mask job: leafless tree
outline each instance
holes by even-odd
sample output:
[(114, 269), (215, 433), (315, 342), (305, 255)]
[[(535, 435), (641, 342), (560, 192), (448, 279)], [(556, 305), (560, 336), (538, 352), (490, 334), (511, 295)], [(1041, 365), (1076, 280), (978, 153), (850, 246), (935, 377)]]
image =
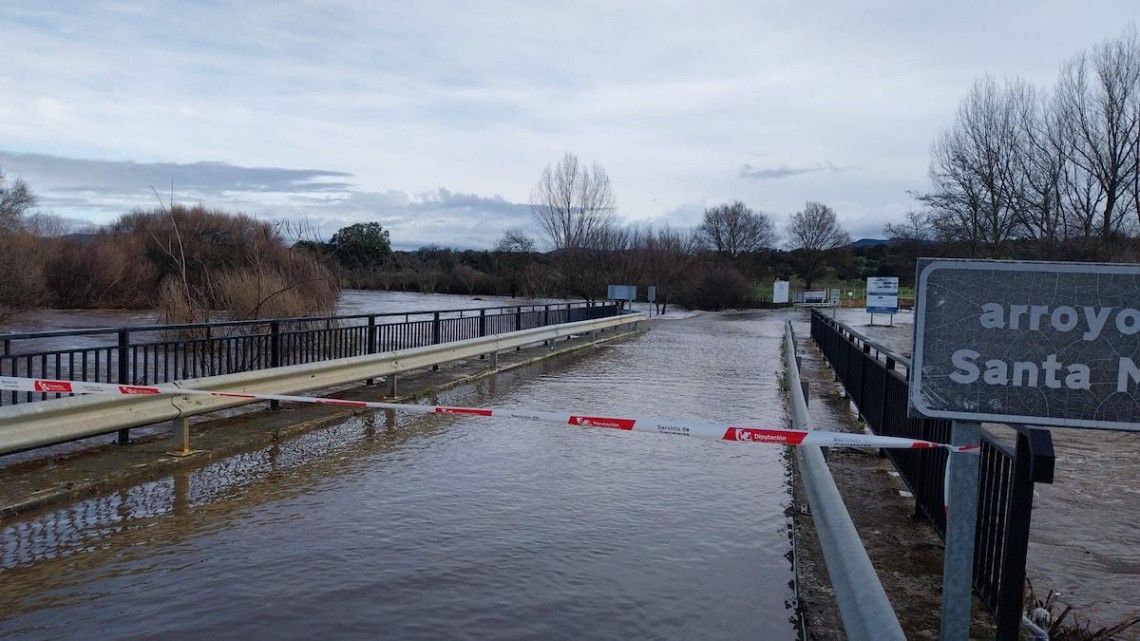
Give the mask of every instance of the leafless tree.
[(1023, 146), (1018, 116), (1033, 99), (1031, 91), (1017, 81), (1001, 86), (990, 76), (976, 82), (960, 105), (954, 125), (934, 144), (930, 174), (935, 189), (919, 198), (932, 209), (935, 226), (942, 240), (961, 242), (967, 244), (971, 256), (1000, 254), (1015, 235), (1019, 221), (1017, 210), (1022, 198), (1018, 158)]
[(694, 229), (674, 230), (667, 225), (655, 231), (651, 229), (645, 234), (644, 241), (646, 260), (646, 274), (649, 284), (656, 287), (656, 305), (658, 313), (665, 313), (668, 303), (686, 283), (698, 261), (701, 242)]
[(934, 233), (930, 213), (922, 210), (911, 210), (906, 213), (904, 221), (900, 223), (889, 223), (884, 226), (884, 234), (893, 241), (919, 243), (933, 240)]
[(1138, 161), (1140, 157), (1140, 66), (1140, 37), (1133, 26), (1120, 38), (1101, 44), (1091, 55), (1084, 53), (1072, 59), (1063, 67), (1057, 89), (1057, 103), (1068, 162), (1070, 190), (1066, 194), (1072, 209), (1073, 222), (1078, 234), (1108, 239), (1119, 233), (1129, 213), (1140, 213), (1135, 196), (1128, 198), (1128, 190), (1137, 183)]
[(614, 224), (616, 213), (616, 202), (608, 175), (602, 167), (596, 163), (587, 169), (574, 154), (566, 153), (557, 164), (546, 168), (531, 193), (530, 204), (535, 220), (552, 250), (572, 249), (590, 247), (596, 240), (598, 235)]
[(564, 292), (592, 300), (599, 294), (599, 287), (605, 284), (603, 244), (611, 242), (616, 218), (616, 203), (609, 178), (604, 169), (595, 163), (587, 169), (574, 154), (566, 153), (557, 164), (546, 168), (531, 193), (531, 208), (536, 222), (553, 253), (555, 271)]
[(826, 257), (829, 252), (851, 244), (850, 236), (839, 225), (835, 211), (831, 208), (818, 202), (807, 201), (803, 210), (791, 215), (787, 226), (788, 245), (793, 252), (793, 259), (796, 264), (796, 271), (805, 281), (806, 286), (810, 288), (814, 280), (820, 276), (827, 267)]
[(36, 197), (24, 181), (18, 178), (12, 182), (10, 186), (5, 186), (5, 173), (0, 168), (0, 231), (13, 231), (19, 228), (21, 224), (21, 218), (36, 205)]
[(850, 236), (839, 225), (835, 211), (826, 205), (812, 201), (807, 201), (803, 210), (791, 215), (787, 229), (789, 245), (791, 249), (803, 249), (815, 251), (824, 251), (841, 247), (851, 243)]
[(509, 292), (512, 298), (521, 293), (525, 296), (533, 297), (535, 292), (533, 288), (527, 286), (527, 280), (528, 267), (534, 262), (535, 242), (522, 231), (517, 229), (506, 230), (496, 243), (495, 251), (501, 255), (502, 265), (507, 276)]
[(535, 250), (535, 242), (521, 230), (517, 229), (509, 229), (498, 240), (495, 246), (495, 250), (500, 252), (509, 253), (532, 254)]
[(698, 227), (699, 238), (705, 246), (715, 250), (723, 257), (735, 259), (744, 254), (774, 247), (777, 240), (777, 234), (771, 221), (765, 214), (755, 212), (740, 201), (705, 209), (703, 222)]

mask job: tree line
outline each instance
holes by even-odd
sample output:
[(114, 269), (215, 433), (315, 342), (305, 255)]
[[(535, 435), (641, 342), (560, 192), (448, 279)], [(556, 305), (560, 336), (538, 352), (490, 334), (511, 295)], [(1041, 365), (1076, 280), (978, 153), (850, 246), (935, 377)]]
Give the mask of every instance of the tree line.
[(1064, 61), (1054, 86), (1044, 89), (1019, 78), (1000, 81), (988, 76), (976, 81), (959, 106), (954, 121), (931, 146), (930, 190), (915, 195), (922, 208), (908, 214), (905, 223), (886, 226), (888, 235), (901, 241), (927, 243), (934, 240), (947, 246), (942, 250), (971, 257), (1030, 258), (1135, 261), (1135, 239), (1140, 228), (1140, 39), (1134, 26), (1122, 35)]

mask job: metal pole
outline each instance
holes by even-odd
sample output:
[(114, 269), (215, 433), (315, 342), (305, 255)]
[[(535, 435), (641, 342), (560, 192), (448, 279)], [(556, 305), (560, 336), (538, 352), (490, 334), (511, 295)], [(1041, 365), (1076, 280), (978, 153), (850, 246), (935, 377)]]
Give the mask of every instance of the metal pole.
[[(128, 330), (123, 329), (118, 332), (118, 337), (117, 356), (118, 360), (117, 367), (117, 382), (121, 385), (130, 385), (134, 382), (130, 380), (130, 371), (129, 352), (130, 342)], [(129, 435), (130, 429), (120, 429), (117, 433), (116, 443), (121, 446), (129, 445), (130, 441)]]
[[(282, 366), (282, 352), (280, 324), (277, 320), (270, 323), (270, 368), (277, 368)], [(280, 402), (273, 399), (270, 403), (270, 410), (275, 411), (280, 410)]]
[[(979, 456), (974, 453), (951, 452), (948, 457), (946, 523), (941, 630), (941, 641), (969, 640), (972, 580), (979, 481)], [(951, 432), (951, 445), (976, 445), (980, 443), (981, 426), (978, 422), (953, 421)]]

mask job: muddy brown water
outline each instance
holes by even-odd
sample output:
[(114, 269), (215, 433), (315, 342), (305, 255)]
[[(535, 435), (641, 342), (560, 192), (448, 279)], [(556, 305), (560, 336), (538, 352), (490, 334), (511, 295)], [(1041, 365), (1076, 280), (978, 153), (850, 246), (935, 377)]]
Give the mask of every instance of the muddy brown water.
[[(787, 509), (790, 500), (785, 460), (780, 448), (472, 417), (401, 417), (396, 431), (386, 432), (382, 418), (362, 416), (285, 443), (70, 505), (9, 519), (0, 526), (0, 638), (438, 638), (794, 639)], [(784, 414), (777, 383), (783, 314), (760, 311), (665, 320), (645, 334), (585, 356), (443, 393), (441, 403), (571, 410), (782, 425)]]
[[(1054, 484), (1036, 486), (1027, 573), (1041, 597), (1051, 589), (1060, 591), (1062, 600), (1075, 606), (1078, 615), (1106, 625), (1140, 616), (1140, 475), (1140, 433), (1064, 428), (1051, 429), (1057, 458)], [(839, 309), (837, 318), (872, 340), (910, 356), (913, 340), (913, 314), (907, 313), (894, 316), (894, 327), (887, 326), (888, 317), (876, 314), (874, 327), (864, 310)], [(991, 426), (998, 433), (1009, 432), (1008, 428)], [(1140, 638), (1140, 631), (1133, 631), (1131, 638)]]

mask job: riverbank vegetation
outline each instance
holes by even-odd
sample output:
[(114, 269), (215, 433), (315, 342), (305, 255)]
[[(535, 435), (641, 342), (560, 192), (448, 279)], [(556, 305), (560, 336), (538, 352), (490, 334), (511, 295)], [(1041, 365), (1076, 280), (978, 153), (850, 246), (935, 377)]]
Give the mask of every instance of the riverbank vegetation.
[(7, 208), (0, 220), (0, 319), (33, 307), (155, 309), (164, 322), (201, 322), (223, 310), (227, 317), (238, 319), (307, 315), (332, 312), (339, 296), (339, 282), (333, 270), (307, 252), (290, 248), (278, 226), (247, 216), (178, 205), (125, 214), (115, 222), (90, 234), (63, 234), (61, 221), (50, 224), (51, 216), (28, 216), (36, 197), (18, 180), (13, 186), (25, 192), (19, 208)]

